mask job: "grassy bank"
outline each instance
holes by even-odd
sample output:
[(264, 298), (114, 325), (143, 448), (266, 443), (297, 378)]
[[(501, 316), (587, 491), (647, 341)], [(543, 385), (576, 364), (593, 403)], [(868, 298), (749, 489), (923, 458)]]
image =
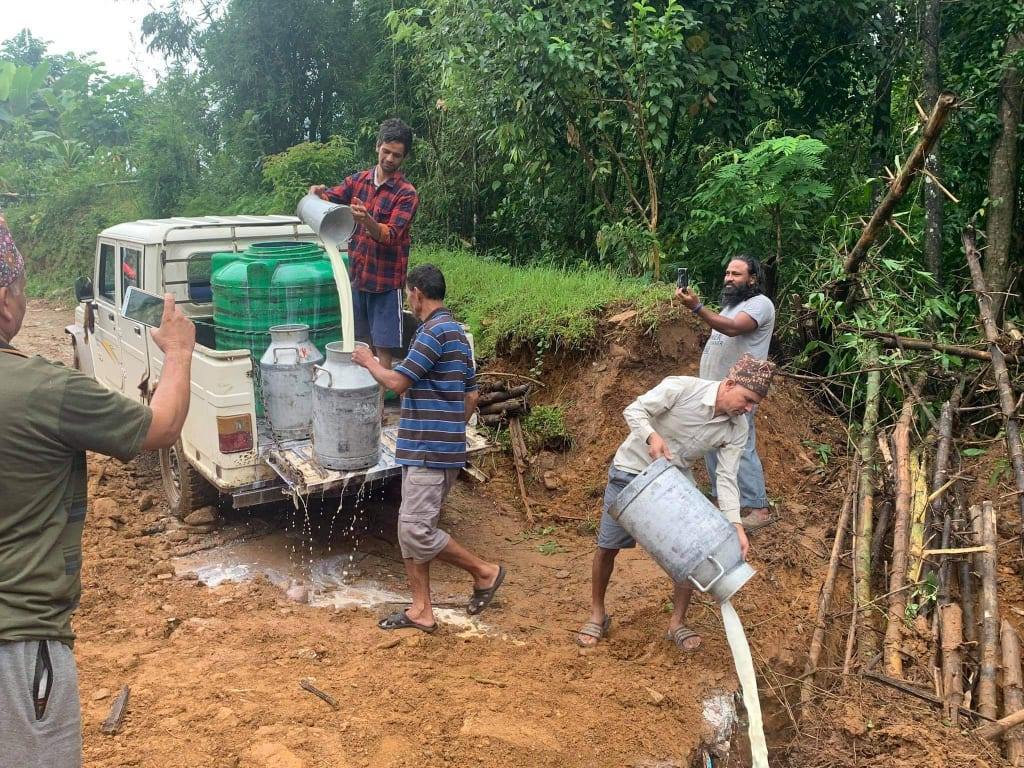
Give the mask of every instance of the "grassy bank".
[(412, 264), (433, 263), (441, 268), (446, 278), (448, 294), (446, 302), (473, 331), (478, 355), (491, 356), (498, 347), (527, 343), (535, 347), (584, 349), (594, 341), (601, 317), (613, 306), (633, 307), (643, 315), (654, 317), (653, 308), (671, 297), (672, 287), (619, 277), (608, 271), (590, 270), (566, 271), (544, 267), (520, 268), (481, 258), (468, 251), (455, 251), (431, 247), (418, 247), (411, 254)]

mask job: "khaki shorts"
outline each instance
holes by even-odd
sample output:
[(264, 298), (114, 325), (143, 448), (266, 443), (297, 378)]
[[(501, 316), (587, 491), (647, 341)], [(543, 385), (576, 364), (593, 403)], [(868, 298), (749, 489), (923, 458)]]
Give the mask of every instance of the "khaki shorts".
[(439, 469), (417, 466), (402, 466), (402, 499), (398, 519), (398, 540), (403, 558), (410, 559), (419, 564), (431, 561), (447, 546), (451, 536), (437, 527), (443, 503), (458, 475), (459, 469)]

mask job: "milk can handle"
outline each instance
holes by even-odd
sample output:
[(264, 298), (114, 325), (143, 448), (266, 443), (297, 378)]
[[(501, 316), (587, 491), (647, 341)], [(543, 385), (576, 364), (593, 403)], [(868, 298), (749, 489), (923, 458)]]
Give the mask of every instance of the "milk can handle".
[(318, 365), (313, 365), (313, 379), (315, 383), (318, 374), (321, 372), (327, 373), (329, 380), (328, 387), (333, 389), (333, 377), (330, 370)]
[(272, 358), (274, 363), (277, 364), (278, 362), (278, 355), (277, 353), (281, 350), (291, 350), (295, 352), (298, 360), (299, 354), (299, 349), (295, 346), (283, 346), (279, 347), (272, 348)]
[(725, 569), (717, 559), (714, 556), (708, 555), (707, 560), (713, 563), (719, 570), (718, 574), (705, 585), (702, 585), (692, 574), (687, 578), (702, 592), (708, 592), (711, 588), (721, 577), (725, 575)]

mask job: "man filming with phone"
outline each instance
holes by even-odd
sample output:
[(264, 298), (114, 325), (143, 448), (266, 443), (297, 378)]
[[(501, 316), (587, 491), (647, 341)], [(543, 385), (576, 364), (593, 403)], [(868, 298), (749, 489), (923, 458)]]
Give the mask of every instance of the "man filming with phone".
[[(723, 380), (734, 364), (746, 353), (759, 360), (767, 360), (775, 319), (775, 306), (764, 293), (765, 277), (761, 262), (751, 256), (742, 254), (733, 257), (726, 266), (723, 288), (720, 295), (721, 312), (717, 313), (706, 307), (695, 290), (688, 285), (687, 273), (683, 272), (677, 279), (676, 297), (711, 329), (711, 334), (704, 348), (700, 362), (699, 377), (708, 380)], [(742, 517), (743, 526), (750, 532), (772, 523), (762, 465), (756, 447), (756, 407), (746, 415), (749, 426), (746, 445), (741, 458), (738, 475), (741, 507), (748, 512)], [(711, 485), (711, 497), (717, 498), (716, 474), (718, 461), (713, 453), (705, 457)]]
[(82, 737), (77, 671), (72, 648), (75, 636), (70, 622), (81, 597), (82, 536), (87, 512), (87, 450), (128, 461), (140, 452), (173, 446), (178, 439), (189, 408), (190, 366), (195, 336), (194, 326), (175, 305), (172, 295), (164, 296), (162, 320), (151, 336), (166, 359), (161, 378), (149, 407), (113, 391), (84, 374), (16, 350), (11, 343), (19, 331), (27, 310), (25, 262), (0, 214), (0, 380), (3, 384), (0, 412), (0, 497), (4, 500), (0, 523), (0, 742), (3, 746), (2, 764), (24, 768), (81, 768)]

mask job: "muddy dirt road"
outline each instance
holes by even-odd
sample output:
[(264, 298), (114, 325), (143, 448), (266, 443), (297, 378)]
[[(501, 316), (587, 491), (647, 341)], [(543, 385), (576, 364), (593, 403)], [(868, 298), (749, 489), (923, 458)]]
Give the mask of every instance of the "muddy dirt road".
[[(697, 341), (685, 335), (659, 337), (667, 363), (644, 367), (613, 343), (607, 356), (548, 383), (547, 395), (568, 403), (577, 446), (566, 455), (538, 455), (530, 491), (543, 524), (525, 523), (510, 470), (501, 456), (484, 463), (488, 484), (458, 483), (441, 524), (482, 555), (505, 563), (510, 574), (493, 607), (471, 622), (460, 607), (470, 590), (461, 573), (442, 565), (433, 569), (435, 599), (451, 605), (437, 634), (381, 632), (375, 622), (407, 594), (393, 534), (396, 503), (380, 496), (301, 512), (288, 504), (255, 513), (227, 512), (212, 524), (183, 525), (166, 514), (155, 456), (142, 456), (128, 465), (91, 456), (89, 515), (84, 547), (83, 600), (75, 620), (87, 766), (242, 768), (469, 766), (520, 768), (540, 766), (688, 766), (697, 746), (712, 735), (708, 722), (728, 713), (736, 681), (718, 613), (709, 601), (695, 600), (690, 622), (705, 638), (699, 652), (682, 656), (665, 639), (670, 590), (666, 579), (641, 551), (623, 552), (608, 596), (615, 621), (610, 639), (589, 652), (572, 645), (572, 631), (585, 619), (594, 528), (608, 462), (622, 436), (621, 407), (687, 358), (696, 359)], [(838, 764), (827, 753), (849, 755), (848, 739), (858, 740), (863, 765), (994, 765), (987, 754), (943, 761), (948, 746), (906, 718), (934, 719), (925, 705), (905, 700), (872, 702), (866, 710), (828, 693), (816, 718), (799, 733), (784, 697), (801, 672), (842, 481), (840, 430), (813, 413), (797, 390), (780, 386), (759, 413), (759, 435), (771, 492), (783, 505), (783, 520), (752, 538), (751, 560), (759, 576), (733, 600), (748, 630), (761, 685), (773, 765), (786, 765), (794, 743), (802, 766)], [(53, 358), (68, 359), (62, 329), (71, 312), (33, 301), (17, 346)], [(122, 685), (132, 687), (127, 723), (115, 737), (101, 734), (100, 725)], [(814, 461), (806, 445), (833, 445), (837, 446), (829, 468)], [(312, 590), (309, 605), (288, 600), (284, 591), (295, 582)], [(299, 687), (304, 677), (335, 698), (337, 710)], [(747, 756), (741, 743), (727, 764), (742, 765)]]
[[(86, 759), (89, 766), (411, 766), (415, 765), (542, 766), (683, 764), (702, 732), (704, 699), (736, 685), (716, 613), (702, 603), (692, 613), (706, 637), (701, 653), (683, 658), (663, 639), (668, 591), (661, 573), (639, 552), (625, 555), (612, 589), (616, 628), (611, 642), (585, 654), (574, 646), (569, 631), (583, 619), (592, 539), (563, 526), (530, 531), (522, 521), (514, 499), (492, 489), (460, 483), (446, 510), (445, 526), (473, 548), (508, 565), (509, 577), (496, 606), (471, 623), (454, 609), (437, 635), (383, 633), (374, 622), (390, 606), (374, 603), (405, 594), (398, 553), (389, 538), (394, 505), (378, 501), (366, 506), (381, 532), (364, 534), (358, 544), (336, 533), (330, 547), (303, 540), (304, 517), (285, 506), (257, 517), (230, 512), (224, 528), (210, 533), (191, 533), (165, 514), (154, 457), (144, 456), (127, 465), (92, 456), (90, 513), (85, 541), (84, 596), (76, 618)], [(70, 313), (34, 302), (17, 344), (24, 350), (66, 359), (61, 331)], [(112, 738), (98, 729), (120, 687), (126, 684), (133, 690), (126, 727)], [(456, 570), (435, 569), (435, 596), (462, 602), (470, 588)], [(321, 587), (314, 607), (289, 601), (279, 585), (314, 576)], [(307, 677), (340, 702), (337, 712), (298, 686)], [(176, 555), (245, 533), (242, 540), (177, 559)], [(344, 508), (334, 523), (343, 535), (355, 512)], [(209, 586), (196, 579), (196, 570), (213, 584), (226, 575), (242, 579)]]

